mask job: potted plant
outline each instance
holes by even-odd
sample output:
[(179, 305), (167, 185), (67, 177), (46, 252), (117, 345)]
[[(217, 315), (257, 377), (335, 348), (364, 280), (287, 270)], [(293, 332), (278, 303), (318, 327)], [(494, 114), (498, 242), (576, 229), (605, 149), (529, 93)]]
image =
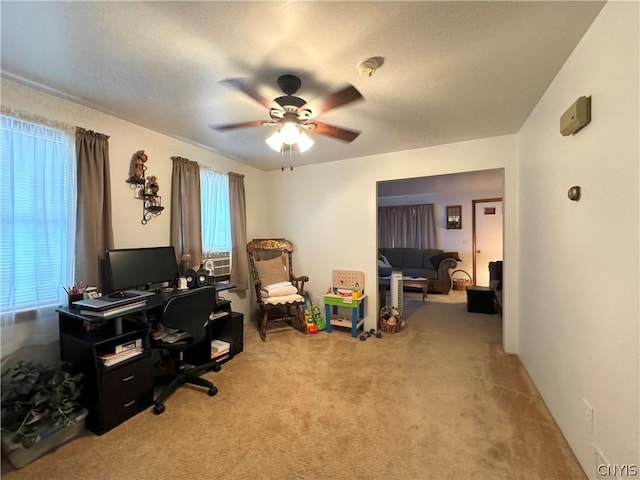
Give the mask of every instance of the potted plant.
[(88, 412), (77, 402), (81, 391), (82, 374), (73, 374), (68, 364), (64, 363), (57, 367), (46, 367), (41, 364), (21, 361), (2, 375), (1, 417), (2, 429), (2, 447), (14, 467), (19, 468), (45, 453), (79, 434), (84, 428), (84, 421)]

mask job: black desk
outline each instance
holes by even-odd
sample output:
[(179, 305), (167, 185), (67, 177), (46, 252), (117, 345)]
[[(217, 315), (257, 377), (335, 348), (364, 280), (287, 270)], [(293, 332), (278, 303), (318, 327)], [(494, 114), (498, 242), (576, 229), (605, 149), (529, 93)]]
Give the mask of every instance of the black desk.
[[(72, 364), (74, 371), (84, 373), (85, 377), (80, 403), (90, 411), (87, 417), (87, 428), (97, 434), (103, 434), (153, 404), (154, 386), (154, 366), (150, 345), (150, 325), (161, 311), (163, 305), (171, 296), (185, 291), (159, 292), (146, 298), (146, 304), (132, 309), (118, 317), (105, 319), (80, 314), (79, 309), (65, 307), (57, 309), (59, 317), (61, 360)], [(231, 301), (223, 300), (216, 304), (208, 329), (208, 337), (185, 352), (185, 361), (195, 365), (205, 363), (211, 359), (211, 340), (216, 337), (231, 344), (229, 355), (219, 361), (227, 361), (243, 350), (243, 314), (231, 311)], [(116, 346), (140, 340), (143, 350), (142, 354), (108, 367), (103, 365), (101, 355), (114, 352)], [(216, 292), (228, 289), (234, 286), (229, 284), (216, 284)]]

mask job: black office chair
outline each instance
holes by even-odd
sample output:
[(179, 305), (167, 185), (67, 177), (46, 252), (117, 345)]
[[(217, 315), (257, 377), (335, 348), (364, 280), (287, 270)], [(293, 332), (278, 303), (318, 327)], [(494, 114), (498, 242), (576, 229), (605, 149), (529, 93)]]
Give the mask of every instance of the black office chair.
[(207, 330), (210, 315), (213, 311), (215, 303), (215, 287), (202, 287), (172, 296), (165, 304), (159, 321), (166, 327), (186, 332), (188, 336), (172, 343), (158, 339), (152, 338), (152, 345), (153, 349), (178, 350), (179, 355), (175, 365), (176, 375), (160, 394), (154, 402), (154, 413), (158, 415), (165, 411), (164, 401), (182, 384), (187, 383), (207, 387), (209, 396), (214, 396), (218, 391), (217, 386), (197, 375), (210, 370), (217, 372), (222, 368), (215, 360), (187, 369), (184, 360), (184, 353), (186, 349), (203, 341), (208, 341)]

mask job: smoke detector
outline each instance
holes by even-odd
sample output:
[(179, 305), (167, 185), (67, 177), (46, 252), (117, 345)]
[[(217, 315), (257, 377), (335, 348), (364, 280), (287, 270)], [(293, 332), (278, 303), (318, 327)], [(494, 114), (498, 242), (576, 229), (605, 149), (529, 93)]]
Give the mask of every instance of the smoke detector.
[(366, 77), (371, 77), (375, 73), (377, 69), (381, 67), (385, 60), (381, 57), (371, 57), (359, 63), (356, 67), (356, 69), (361, 76)]

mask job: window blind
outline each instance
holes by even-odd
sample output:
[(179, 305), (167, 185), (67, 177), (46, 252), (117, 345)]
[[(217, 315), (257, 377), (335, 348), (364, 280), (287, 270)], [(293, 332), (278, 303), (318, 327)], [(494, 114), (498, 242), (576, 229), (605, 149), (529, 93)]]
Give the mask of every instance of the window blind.
[(73, 248), (75, 228), (75, 151), (73, 137), (62, 130), (3, 115), (0, 130), (1, 159), (0, 172), (0, 306), (3, 312), (19, 311), (63, 303), (66, 294), (63, 287), (73, 284)]

